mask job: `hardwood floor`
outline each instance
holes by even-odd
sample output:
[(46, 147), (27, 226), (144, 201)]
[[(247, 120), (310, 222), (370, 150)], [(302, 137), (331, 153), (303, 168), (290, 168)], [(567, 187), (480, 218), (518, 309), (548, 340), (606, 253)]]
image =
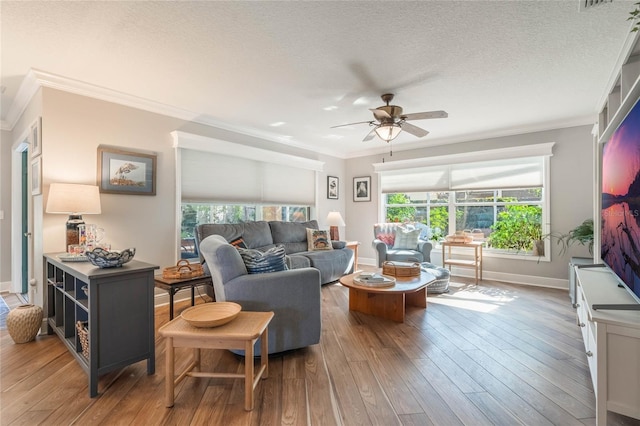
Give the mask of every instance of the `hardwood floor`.
[[(6, 330), (0, 331), (0, 425), (70, 424), (85, 425), (103, 424), (144, 425), (166, 424), (285, 425), (519, 425), (595, 425), (594, 396), (580, 333), (566, 292), (485, 281), (476, 286), (472, 281), (454, 277), (449, 294), (428, 297), (428, 309), (409, 308), (405, 323), (400, 324), (348, 311), (348, 289), (338, 284), (323, 286), (323, 330), (320, 344), (270, 358), (269, 377), (257, 386), (254, 411), (245, 412), (242, 380), (185, 378), (177, 387), (174, 408), (164, 408), (165, 341), (156, 334), (156, 375), (147, 376), (145, 361), (100, 377), (99, 398), (88, 397), (87, 376), (55, 335), (38, 337), (34, 343), (15, 345)], [(241, 373), (242, 359), (226, 351), (203, 351), (203, 369)], [(639, 421), (609, 413), (609, 425), (639, 425)], [(169, 320), (167, 306), (156, 308), (156, 329)], [(187, 350), (179, 349), (175, 352), (181, 368), (188, 362)], [(3, 295), (11, 308), (19, 303), (16, 297)], [(178, 312), (189, 304), (184, 302), (176, 306)]]

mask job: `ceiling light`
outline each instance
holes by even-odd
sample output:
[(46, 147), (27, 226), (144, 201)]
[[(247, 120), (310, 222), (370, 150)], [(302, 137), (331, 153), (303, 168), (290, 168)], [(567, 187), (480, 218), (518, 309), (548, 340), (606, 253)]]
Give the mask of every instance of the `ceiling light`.
[(287, 123), (283, 122), (273, 122), (275, 123), (271, 123), (270, 126), (275, 127), (279, 127)]
[(400, 133), (402, 129), (398, 124), (394, 123), (383, 123), (375, 129), (375, 131), (379, 138), (387, 142), (388, 142), (396, 138)]

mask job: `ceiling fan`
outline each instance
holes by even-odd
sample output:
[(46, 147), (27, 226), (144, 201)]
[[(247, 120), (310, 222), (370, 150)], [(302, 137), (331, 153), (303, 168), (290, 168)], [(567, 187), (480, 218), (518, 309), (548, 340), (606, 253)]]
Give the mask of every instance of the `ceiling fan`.
[(406, 122), (410, 120), (416, 120), (440, 118), (447, 118), (448, 114), (444, 111), (434, 111), (404, 114), (402, 107), (388, 104), (394, 99), (394, 94), (387, 93), (380, 96), (386, 104), (371, 110), (375, 119), (370, 121), (365, 121), (333, 126), (331, 128), (341, 127), (367, 123), (371, 126), (375, 126), (365, 137), (362, 141), (368, 141), (372, 139), (377, 135), (381, 139), (388, 142), (394, 139), (400, 134), (402, 130), (419, 138), (426, 136), (429, 132), (421, 128)]

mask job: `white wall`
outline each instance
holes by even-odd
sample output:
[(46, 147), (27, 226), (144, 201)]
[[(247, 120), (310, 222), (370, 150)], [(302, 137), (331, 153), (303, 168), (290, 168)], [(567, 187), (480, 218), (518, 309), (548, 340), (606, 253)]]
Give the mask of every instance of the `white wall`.
[[(403, 151), (395, 151), (392, 158), (385, 156), (385, 161), (426, 157), (549, 142), (555, 142), (551, 164), (551, 180), (550, 191), (551, 212), (550, 216), (551, 232), (564, 233), (579, 224), (585, 219), (593, 216), (593, 139), (591, 135), (592, 126), (575, 127), (499, 138), (482, 140)], [(570, 255), (591, 256), (585, 247), (576, 247), (563, 256), (559, 256), (559, 246), (552, 241), (552, 262), (542, 262), (505, 259), (485, 256), (484, 276), (488, 278), (520, 280), (511, 273), (529, 277), (524, 282), (554, 286), (563, 285), (568, 276), (568, 263)], [(347, 231), (351, 238), (361, 241), (360, 256), (365, 259), (375, 259), (375, 253), (371, 245), (373, 237), (372, 224), (378, 221), (384, 221), (378, 197), (373, 196), (371, 202), (351, 202), (347, 207), (347, 214), (349, 218)], [(378, 192), (378, 181), (371, 164), (381, 162), (381, 155), (356, 158), (347, 161), (347, 169), (350, 176), (372, 176), (372, 189), (374, 195)], [(436, 252), (432, 258), (437, 263), (441, 263), (441, 252)], [(473, 270), (467, 270), (470, 275)]]
[(0, 211), (2, 216), (0, 219), (0, 289), (8, 288), (8, 284), (11, 278), (10, 257), (11, 215), (11, 155), (12, 133), (7, 131), (0, 131)]

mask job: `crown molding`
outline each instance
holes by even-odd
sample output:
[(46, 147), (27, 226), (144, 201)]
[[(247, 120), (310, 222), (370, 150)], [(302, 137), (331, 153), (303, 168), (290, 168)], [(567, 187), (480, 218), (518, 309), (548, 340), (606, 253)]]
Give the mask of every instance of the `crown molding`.
[(45, 87), (100, 100), (138, 109), (216, 128), (293, 147), (340, 158), (344, 158), (344, 154), (331, 150), (321, 148), (317, 149), (311, 149), (306, 145), (278, 134), (229, 124), (208, 116), (173, 106), (142, 98), (107, 88), (35, 69), (30, 69), (26, 75), (11, 106), (6, 119), (1, 122), (2, 129), (11, 131), (33, 97), (41, 87)]

